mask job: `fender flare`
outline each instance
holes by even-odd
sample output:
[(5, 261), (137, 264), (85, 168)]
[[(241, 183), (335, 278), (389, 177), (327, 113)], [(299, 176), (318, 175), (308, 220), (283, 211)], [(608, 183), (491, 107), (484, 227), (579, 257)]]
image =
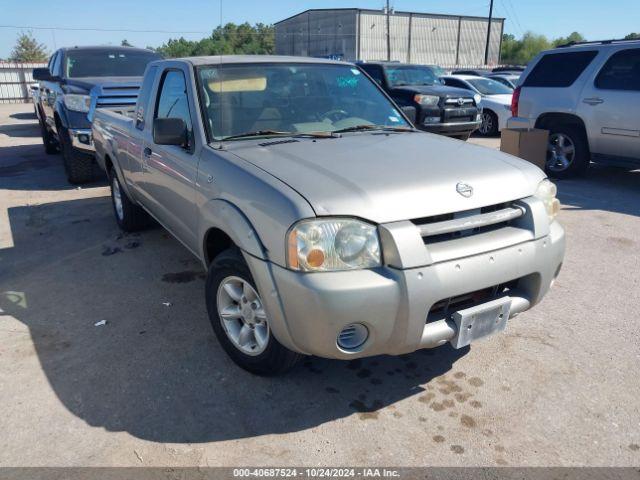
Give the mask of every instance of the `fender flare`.
[(204, 263), (206, 268), (212, 259), (207, 258), (206, 245), (208, 232), (212, 229), (219, 229), (229, 236), (236, 246), (250, 255), (263, 260), (267, 260), (267, 252), (258, 235), (251, 223), (238, 207), (226, 200), (217, 198), (209, 201), (201, 207), (201, 214), (199, 231), (200, 245), (200, 256)]

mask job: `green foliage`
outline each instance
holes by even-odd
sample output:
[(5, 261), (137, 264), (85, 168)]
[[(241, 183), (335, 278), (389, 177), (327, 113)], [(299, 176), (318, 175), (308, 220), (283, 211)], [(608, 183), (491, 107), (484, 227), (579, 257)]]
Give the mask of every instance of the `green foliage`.
[(121, 46), (126, 47), (130, 47), (134, 46), (126, 39), (123, 39), (121, 42)]
[(18, 38), (10, 56), (8, 60), (15, 62), (45, 62), (48, 58), (48, 54), (44, 45), (37, 42), (30, 32), (26, 33), (21, 33)]
[(207, 55), (244, 54), (272, 54), (274, 50), (274, 27), (260, 23), (253, 25), (245, 23), (239, 25), (229, 23), (215, 29), (210, 36), (197, 41), (186, 40), (182, 37), (170, 40), (155, 50), (166, 58)]
[(538, 35), (531, 32), (526, 32), (520, 40), (516, 39), (513, 35), (507, 34), (503, 35), (503, 39), (501, 55), (501, 63), (506, 64), (526, 64), (538, 53), (543, 50), (551, 48), (552, 45), (544, 35)]
[(623, 38), (626, 40), (640, 40), (640, 33), (630, 33)]

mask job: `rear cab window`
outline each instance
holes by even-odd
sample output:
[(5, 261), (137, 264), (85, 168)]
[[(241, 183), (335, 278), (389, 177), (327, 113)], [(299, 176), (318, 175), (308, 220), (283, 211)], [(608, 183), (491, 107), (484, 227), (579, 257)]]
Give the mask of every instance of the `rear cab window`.
[(596, 56), (598, 52), (594, 50), (587, 51), (577, 51), (546, 54), (540, 59), (523, 83), (523, 87), (567, 87), (571, 86), (593, 60)]

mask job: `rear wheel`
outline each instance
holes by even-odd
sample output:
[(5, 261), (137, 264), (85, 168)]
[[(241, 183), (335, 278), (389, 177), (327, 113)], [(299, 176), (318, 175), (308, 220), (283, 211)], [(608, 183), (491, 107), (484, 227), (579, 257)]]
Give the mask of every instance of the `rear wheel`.
[(46, 127), (43, 121), (39, 119), (39, 123), (41, 131), (41, 135), (43, 142), (44, 147), (47, 154), (54, 154), (58, 152), (58, 144), (55, 139), (52, 133)]
[(147, 213), (140, 207), (132, 202), (122, 188), (118, 178), (114, 171), (110, 170), (109, 175), (111, 186), (111, 195), (112, 203), (117, 224), (123, 231), (130, 232), (134, 232), (143, 229), (149, 225), (150, 219)]
[(216, 257), (209, 268), (206, 284), (206, 300), (208, 313), (214, 332), (225, 351), (238, 366), (252, 373), (260, 375), (275, 375), (283, 373), (292, 368), (302, 356), (286, 348), (273, 336), (263, 302), (247, 265), (238, 249), (234, 248), (227, 250)]
[(493, 136), (497, 135), (498, 131), (498, 117), (493, 111), (484, 109), (481, 115), (482, 122), (478, 130), (479, 134), (483, 136)]
[(587, 140), (582, 129), (574, 125), (555, 125), (550, 127), (546, 164), (546, 172), (551, 176), (555, 178), (567, 178), (582, 174), (586, 171), (589, 165), (590, 157), (588, 149)]

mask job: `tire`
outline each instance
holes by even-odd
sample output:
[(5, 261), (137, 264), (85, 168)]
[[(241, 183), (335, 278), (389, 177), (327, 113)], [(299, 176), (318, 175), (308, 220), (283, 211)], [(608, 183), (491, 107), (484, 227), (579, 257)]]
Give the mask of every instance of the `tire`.
[(482, 122), (480, 126), (477, 131), (480, 135), (485, 137), (496, 136), (498, 133), (499, 121), (497, 116), (494, 112), (490, 110), (484, 109), (482, 113)]
[(545, 172), (551, 177), (561, 179), (577, 176), (585, 173), (589, 166), (590, 160), (590, 155), (587, 140), (583, 130), (579, 126), (568, 124), (560, 124), (549, 126), (549, 139)]
[(51, 132), (47, 129), (43, 121), (39, 119), (39, 123), (41, 131), (41, 135), (43, 142), (44, 147), (46, 154), (54, 154), (58, 152), (58, 144), (55, 139)]
[[(209, 318), (215, 334), (224, 350), (237, 365), (254, 374), (268, 376), (282, 374), (294, 367), (302, 356), (288, 349), (278, 342), (268, 325), (268, 319), (250, 271), (240, 251), (236, 247), (223, 252), (214, 259), (209, 268), (206, 283), (206, 301)], [(218, 311), (223, 309), (231, 310), (225, 321)], [(233, 298), (229, 291), (234, 291), (237, 296)], [(242, 343), (243, 331), (247, 332)], [(253, 291), (246, 288), (247, 283)], [(232, 287), (228, 290), (225, 285)]]
[(132, 202), (124, 191), (118, 178), (114, 171), (110, 169), (109, 176), (111, 191), (111, 197), (114, 214), (118, 226), (125, 232), (133, 232), (141, 230), (149, 226), (150, 222), (150, 217), (142, 208)]
[(92, 155), (77, 151), (72, 146), (68, 134), (64, 128), (58, 127), (60, 148), (63, 158), (64, 166), (68, 181), (72, 184), (82, 184), (91, 181), (94, 177), (94, 167), (95, 161)]

